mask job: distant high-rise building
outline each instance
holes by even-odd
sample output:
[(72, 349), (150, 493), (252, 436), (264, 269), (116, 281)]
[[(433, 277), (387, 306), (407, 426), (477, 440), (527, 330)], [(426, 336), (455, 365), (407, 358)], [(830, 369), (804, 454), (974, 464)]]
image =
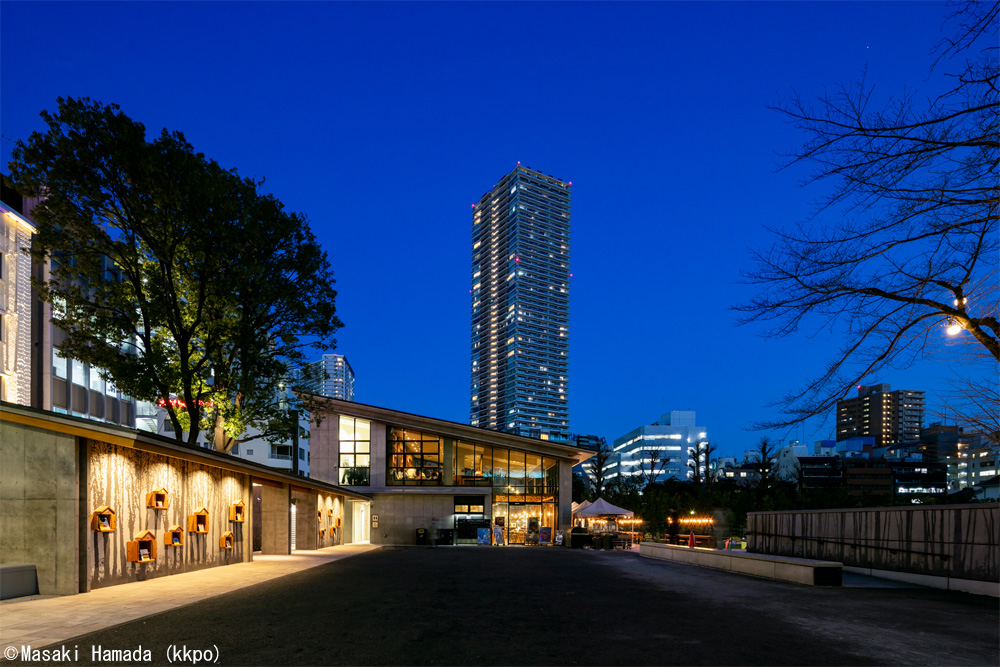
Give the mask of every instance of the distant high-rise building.
[(568, 387), (570, 224), (570, 184), (519, 165), (473, 205), (472, 220), (471, 425), (533, 437), (565, 440), (569, 435)]
[(876, 447), (907, 443), (916, 443), (919, 439), (924, 417), (924, 392), (911, 390), (890, 390), (890, 384), (879, 384), (868, 386), (858, 386), (858, 397), (837, 401), (837, 442), (858, 437), (874, 437)]
[(307, 392), (332, 398), (349, 401), (354, 401), (354, 391), (355, 377), (352, 367), (344, 355), (338, 354), (324, 354), (320, 359), (305, 366), (299, 377), (298, 386)]
[[(672, 411), (664, 414), (655, 424), (641, 426), (616, 439), (612, 446), (612, 453), (606, 466), (605, 480), (610, 481), (619, 476), (653, 480), (659, 482), (671, 478), (686, 480), (692, 475), (693, 459), (690, 454), (692, 449), (708, 441), (707, 429), (696, 424), (696, 413), (692, 411)], [(707, 473), (707, 465), (701, 472)]]

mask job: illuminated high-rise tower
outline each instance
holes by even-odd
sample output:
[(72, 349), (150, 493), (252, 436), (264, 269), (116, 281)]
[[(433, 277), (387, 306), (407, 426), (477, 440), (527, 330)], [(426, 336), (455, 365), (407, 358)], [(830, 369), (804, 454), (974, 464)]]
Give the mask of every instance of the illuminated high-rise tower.
[(354, 394), (355, 376), (352, 368), (346, 357), (341, 354), (325, 354), (317, 361), (307, 364), (306, 372), (301, 373), (297, 381), (299, 385), (304, 391), (315, 394), (348, 401), (354, 401)]
[(471, 425), (528, 436), (559, 439), (569, 435), (568, 387), (570, 223), (570, 184), (519, 165), (473, 205), (472, 230)]

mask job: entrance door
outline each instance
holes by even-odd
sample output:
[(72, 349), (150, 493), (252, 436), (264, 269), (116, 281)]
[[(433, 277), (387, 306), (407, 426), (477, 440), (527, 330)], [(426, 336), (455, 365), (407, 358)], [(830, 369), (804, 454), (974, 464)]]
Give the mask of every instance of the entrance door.
[(354, 502), (352, 514), (352, 539), (353, 543), (366, 543), (370, 541), (369, 520), (369, 504), (365, 502)]
[(507, 544), (538, 545), (541, 520), (541, 504), (515, 503), (510, 503), (507, 519)]
[(252, 540), (252, 548), (255, 553), (262, 551), (263, 516), (262, 515), (262, 486), (257, 483), (252, 483), (252, 501), (253, 505), (251, 526)]

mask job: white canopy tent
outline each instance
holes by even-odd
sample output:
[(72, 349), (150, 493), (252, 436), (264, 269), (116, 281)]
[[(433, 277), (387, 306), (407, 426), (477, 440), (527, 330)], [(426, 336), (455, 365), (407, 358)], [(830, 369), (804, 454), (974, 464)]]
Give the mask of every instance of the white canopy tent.
[(615, 517), (628, 518), (633, 518), (634, 514), (633, 512), (613, 505), (602, 498), (599, 498), (585, 507), (579, 506), (573, 515), (583, 518), (591, 518), (602, 517), (611, 518)]
[(613, 505), (601, 498), (599, 498), (592, 503), (582, 503), (575, 508), (572, 515), (574, 525), (586, 527), (592, 533), (618, 532), (619, 528), (618, 522), (623, 519), (630, 519), (634, 517), (633, 512)]

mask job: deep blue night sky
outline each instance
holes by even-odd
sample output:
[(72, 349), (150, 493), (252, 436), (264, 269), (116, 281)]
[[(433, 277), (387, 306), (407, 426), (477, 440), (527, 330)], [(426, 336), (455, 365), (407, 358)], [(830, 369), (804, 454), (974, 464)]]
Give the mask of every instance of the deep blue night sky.
[[(839, 345), (836, 334), (778, 340), (760, 338), (761, 328), (736, 328), (731, 306), (750, 297), (750, 289), (737, 283), (750, 249), (768, 243), (764, 225), (786, 226), (806, 217), (823, 189), (800, 187), (801, 169), (778, 170), (781, 152), (793, 151), (804, 138), (766, 105), (795, 91), (812, 97), (834, 83), (855, 79), (865, 66), (880, 100), (909, 86), (932, 94), (939, 75), (929, 76), (930, 48), (943, 36), (944, 2), (464, 3), (93, 3), (3, 2), (0, 6), (0, 109), (3, 165), (9, 160), (12, 142), (41, 127), (38, 111), (54, 108), (57, 96), (84, 96), (115, 103), (153, 132), (180, 129), (198, 150), (247, 176), (258, 176), (290, 209), (304, 212), (331, 257), (338, 279), (338, 310), (345, 324), (338, 345), (356, 370), (358, 401), (467, 423), (469, 395), (471, 205), (518, 162), (573, 183), (570, 390), (571, 430), (614, 438), (673, 409), (693, 409), (722, 453), (743, 454), (761, 435), (743, 430), (751, 421), (773, 415), (765, 405), (801, 385)], [(949, 364), (937, 361), (869, 380), (928, 392), (929, 406), (939, 405)], [(833, 434), (830, 420), (773, 437), (815, 440)]]

